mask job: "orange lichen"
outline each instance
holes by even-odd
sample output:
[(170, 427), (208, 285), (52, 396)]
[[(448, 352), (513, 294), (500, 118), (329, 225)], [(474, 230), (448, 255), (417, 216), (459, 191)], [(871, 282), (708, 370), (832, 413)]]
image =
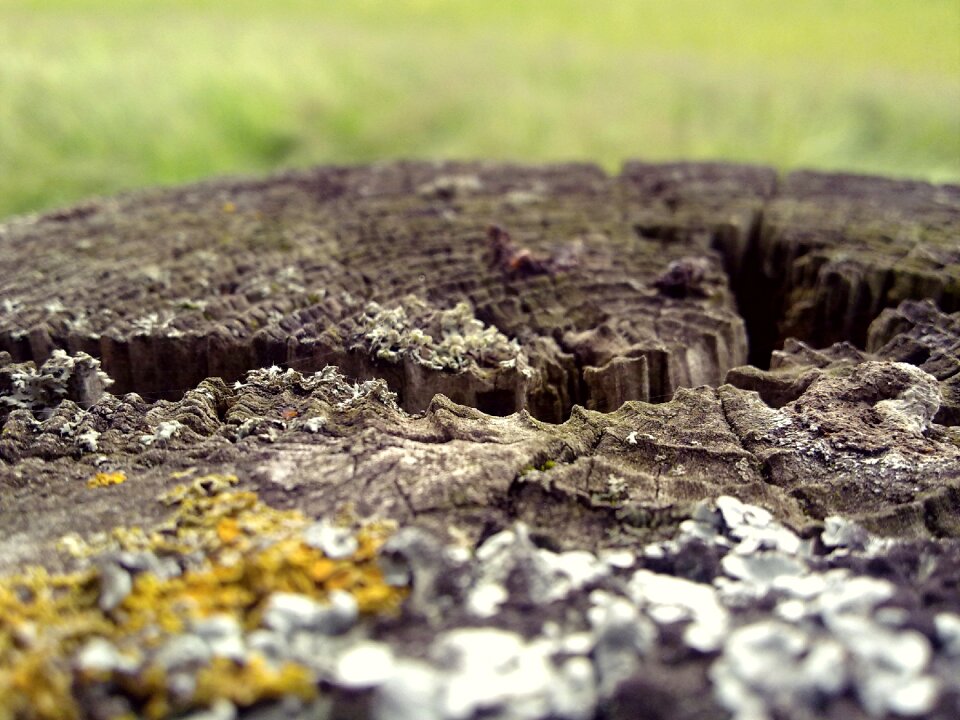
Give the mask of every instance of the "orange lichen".
[(87, 487), (92, 488), (106, 487), (123, 483), (127, 478), (124, 472), (118, 471), (116, 472), (98, 472), (87, 481)]
[(406, 592), (386, 584), (376, 561), (377, 551), (393, 530), (391, 523), (359, 524), (351, 512), (343, 512), (335, 522), (356, 529), (357, 550), (349, 557), (333, 559), (305, 541), (304, 532), (314, 521), (299, 512), (278, 510), (263, 504), (255, 493), (236, 489), (238, 478), (228, 475), (205, 475), (161, 495), (161, 501), (173, 507), (172, 516), (152, 530), (120, 527), (86, 541), (75, 536), (63, 539), (61, 546), (77, 559), (115, 551), (150, 552), (156, 556), (176, 559), (186, 570), (170, 578), (146, 570), (134, 575), (130, 592), (107, 613), (98, 606), (103, 578), (93, 569), (56, 576), (36, 567), (14, 577), (0, 578), (0, 720), (42, 720), (79, 717), (83, 711), (73, 693), (87, 685), (100, 683), (122, 689), (141, 716), (161, 718), (225, 698), (241, 706), (289, 695), (307, 699), (316, 692), (316, 679), (308, 668), (292, 663), (274, 666), (255, 654), (240, 663), (220, 657), (198, 672), (196, 690), (190, 699), (170, 697), (164, 669), (149, 664), (135, 673), (83, 672), (74, 668), (72, 658), (91, 638), (106, 638), (123, 656), (139, 658), (177, 634), (190, 631), (191, 623), (218, 613), (230, 616), (246, 631), (258, 627), (265, 606), (274, 592), (302, 593), (322, 603), (333, 590), (352, 593), (362, 614), (383, 613), (397, 609)]
[(233, 543), (239, 536), (241, 531), (237, 523), (236, 519), (227, 517), (220, 520), (217, 524), (216, 529), (218, 538), (224, 545)]

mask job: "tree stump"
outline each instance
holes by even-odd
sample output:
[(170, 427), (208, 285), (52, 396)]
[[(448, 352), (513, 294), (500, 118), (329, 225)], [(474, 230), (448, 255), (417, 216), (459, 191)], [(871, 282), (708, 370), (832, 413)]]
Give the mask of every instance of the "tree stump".
[(394, 163), (360, 168), (329, 168), (129, 194), (0, 225), (0, 648), (0, 717), (298, 717), (445, 718), (956, 717), (960, 700), (960, 187), (718, 164), (627, 165), (616, 177), (588, 165), (528, 167), (478, 163)]

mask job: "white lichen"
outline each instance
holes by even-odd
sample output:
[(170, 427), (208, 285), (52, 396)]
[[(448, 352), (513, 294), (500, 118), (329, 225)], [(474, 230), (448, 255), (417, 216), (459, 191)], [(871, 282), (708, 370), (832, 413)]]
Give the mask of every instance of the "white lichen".
[(495, 327), (486, 325), (475, 317), (473, 309), (468, 302), (462, 302), (450, 309), (440, 310), (413, 296), (409, 296), (397, 307), (385, 308), (375, 302), (369, 303), (358, 322), (358, 330), (353, 341), (353, 347), (364, 349), (377, 360), (396, 363), (407, 357), (431, 369), (458, 372), (472, 366), (514, 369), (528, 377), (533, 373), (517, 340), (508, 338)]
[(140, 443), (144, 445), (149, 446), (157, 442), (165, 442), (178, 435), (183, 426), (179, 421), (173, 420), (160, 422), (157, 426), (153, 435), (141, 435), (140, 439)]
[(628, 493), (628, 485), (626, 481), (623, 477), (616, 475), (610, 475), (607, 480), (607, 492), (611, 497), (621, 499), (625, 497)]
[(99, 448), (98, 442), (101, 434), (97, 430), (89, 429), (84, 432), (77, 435), (75, 439), (78, 447), (87, 452), (98, 452)]
[(326, 425), (326, 418), (321, 416), (314, 416), (303, 421), (302, 426), (306, 431), (314, 434), (320, 432), (322, 428)]

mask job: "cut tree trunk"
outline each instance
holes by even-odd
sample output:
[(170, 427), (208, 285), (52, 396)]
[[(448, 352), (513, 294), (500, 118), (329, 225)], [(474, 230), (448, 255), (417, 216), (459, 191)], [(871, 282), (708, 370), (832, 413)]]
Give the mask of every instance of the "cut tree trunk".
[[(401, 658), (435, 657), (466, 627), (486, 626), (531, 642), (545, 633), (592, 633), (592, 651), (566, 653), (587, 662), (590, 689), (574, 703), (546, 693), (531, 712), (496, 717), (639, 717), (719, 717), (760, 707), (784, 717), (857, 717), (952, 712), (960, 701), (956, 671), (960, 652), (960, 440), (957, 380), (960, 376), (960, 187), (714, 164), (628, 165), (615, 177), (589, 165), (530, 167), (477, 163), (396, 163), (362, 168), (321, 168), (258, 180), (223, 180), (96, 201), (48, 215), (14, 219), (0, 229), (0, 570), (9, 574), (37, 562), (53, 574), (95, 566), (100, 611), (122, 626), (141, 576), (173, 557), (182, 573), (222, 561), (215, 548), (255, 536), (248, 506), (224, 516), (202, 503), (239, 497), (313, 521), (337, 517), (397, 524), (382, 556), (406, 564), (406, 603), (399, 618), (374, 617), (351, 631), (383, 645), (337, 645), (331, 656), (390, 650), (389, 672), (356, 684), (341, 671), (282, 656), (308, 674), (316, 717), (390, 717), (391, 706), (424, 717), (471, 717), (521, 700), (491, 695), (460, 713), (401, 692)], [(221, 674), (208, 693), (126, 687), (160, 660), (148, 653), (137, 667), (83, 665), (96, 631), (56, 646), (50, 673), (63, 672), (76, 714), (110, 718), (108, 707), (163, 716), (211, 707), (217, 697), (235, 708), (295, 693), (291, 686), (242, 701)], [(825, 606), (827, 593), (774, 578), (842, 577), (888, 583), (902, 618), (893, 630), (865, 609), (860, 631), (800, 629), (792, 610)], [(853, 668), (837, 688), (819, 676), (785, 690), (748, 676), (740, 650), (761, 621), (784, 626), (770, 637), (799, 637), (804, 651), (767, 650), (786, 664), (833, 642)], [(862, 676), (871, 667), (859, 639), (880, 627), (896, 641), (925, 643), (925, 662), (893, 679), (912, 689), (884, 694)], [(657, 600), (652, 578), (683, 582), (712, 594), (736, 579), (752, 597), (718, 596), (713, 638), (694, 606)], [(626, 646), (611, 613), (598, 591), (631, 599), (637, 648), (619, 671), (609, 664)], [(130, 539), (155, 527), (184, 538), (209, 519), (215, 531), (188, 551)], [(234, 620), (241, 625), (269, 624), (282, 586), (267, 584)], [(0, 701), (19, 697), (3, 666), (27, 657), (0, 619)], [(578, 551), (596, 559), (627, 553), (592, 580), (571, 580)], [(163, 505), (158, 498), (185, 481), (237, 477), (238, 488), (204, 480)], [(170, 520), (171, 504), (185, 512), (190, 491), (205, 509), (192, 520)], [(417, 665), (442, 696), (456, 679)], [(543, 574), (548, 555), (568, 569)], [(793, 591), (799, 604), (773, 611)], [(437, 578), (448, 565), (456, 588)], [(566, 572), (568, 592), (550, 585)], [(472, 555), (457, 565), (451, 547)], [(107, 635), (118, 649), (130, 638)]]

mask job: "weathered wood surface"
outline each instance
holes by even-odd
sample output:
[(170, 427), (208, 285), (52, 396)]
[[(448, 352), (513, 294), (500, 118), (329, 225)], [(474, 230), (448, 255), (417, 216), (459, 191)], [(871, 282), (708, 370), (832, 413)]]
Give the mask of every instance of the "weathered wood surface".
[(747, 365), (727, 372), (726, 382), (745, 389), (756, 390), (767, 405), (780, 407), (798, 398), (814, 379), (829, 371), (839, 371), (869, 360), (884, 360), (909, 363), (917, 366), (938, 380), (941, 400), (934, 421), (940, 424), (954, 426), (960, 424), (960, 313), (947, 314), (940, 312), (932, 301), (905, 301), (895, 309), (885, 309), (869, 326), (866, 349), (862, 350), (846, 340), (818, 350), (801, 341), (789, 338), (783, 349), (772, 352), (770, 371)]
[[(364, 168), (323, 168), (254, 181), (220, 181), (105, 200), (0, 226), (0, 570), (8, 573), (38, 561), (54, 572), (95, 564), (100, 610), (112, 618), (115, 647), (143, 640), (129, 629), (140, 587), (125, 585), (172, 560), (179, 571), (222, 565), (219, 546), (237, 542), (247, 570), (283, 521), (254, 520), (247, 501), (207, 481), (164, 506), (157, 498), (186, 479), (230, 475), (269, 506), (313, 518), (387, 518), (401, 527), (382, 557), (401, 558), (410, 594), (400, 619), (367, 619), (347, 637), (377, 637), (398, 659), (450, 652), (451, 633), (478, 623), (532, 640), (545, 633), (593, 633), (588, 665), (550, 679), (571, 697), (545, 694), (523, 715), (514, 696), (497, 717), (635, 717), (636, 702), (663, 717), (721, 717), (759, 704), (788, 718), (954, 712), (960, 691), (950, 677), (960, 657), (960, 597), (960, 435), (956, 426), (957, 312), (960, 308), (960, 188), (916, 183), (722, 165), (630, 165), (617, 177), (584, 165), (529, 168), (487, 164), (394, 164)], [(841, 688), (773, 688), (745, 675), (741, 646), (758, 617), (786, 624), (773, 635), (800, 633), (800, 620), (774, 614), (770, 574), (884, 579), (907, 618), (889, 643), (926, 643), (927, 660), (886, 681), (903, 696), (873, 688), (859, 638), (881, 631), (870, 606), (856, 618), (863, 628), (802, 629), (805, 651), (841, 645), (852, 670)], [(97, 685), (87, 629), (44, 660), (44, 670), (81, 688), (76, 711), (109, 718), (108, 707), (158, 714), (208, 707), (212, 699), (182, 678), (199, 669), (163, 666), (170, 686), (141, 685), (156, 657), (147, 652), (135, 669), (110, 665), (113, 691)], [(474, 717), (397, 690), (410, 667), (398, 663), (358, 696), (342, 672), (284, 654), (323, 690), (315, 717), (371, 716)], [(688, 607), (684, 634), (651, 609), (654, 575), (696, 584), (670, 592), (715, 593), (732, 579), (747, 584), (752, 600), (705, 600), (724, 609), (709, 633)], [(619, 549), (633, 558), (561, 593), (541, 563), (581, 563)], [(190, 492), (240, 503), (198, 540), (206, 515), (170, 519), (170, 505), (186, 507)], [(18, 698), (3, 663), (39, 659), (0, 624), (0, 698)], [(230, 610), (244, 627), (276, 616), (271, 585), (258, 582), (256, 599)], [(244, 703), (220, 668), (213, 686), (234, 708), (276, 696), (264, 689)], [(631, 598), (636, 636), (627, 652), (613, 597)], [(178, 550), (131, 536), (155, 526), (182, 539)], [(827, 607), (827, 590), (809, 591), (807, 608)], [(429, 680), (444, 698), (454, 680), (442, 673)], [(443, 550), (481, 548), (469, 562)], [(739, 568), (739, 554), (771, 567)], [(347, 641), (320, 654), (348, 657)], [(311, 595), (326, 599), (329, 589), (318, 581)], [(90, 561), (77, 547), (99, 548)]]
[[(717, 382), (748, 353), (743, 324), (730, 297), (732, 288), (749, 327), (757, 362), (766, 363), (774, 342), (791, 336), (820, 347), (845, 338), (863, 344), (868, 323), (881, 311), (906, 299), (933, 299), (945, 313), (960, 309), (959, 193), (955, 187), (800, 173), (779, 181), (771, 169), (719, 165), (627, 166), (622, 175), (610, 178), (594, 167), (514, 168), (492, 165), (409, 164), (357, 169), (320, 169), (261, 181), (223, 182), (100, 201), (37, 219), (11, 223), (1, 231), (6, 263), (0, 269), (0, 346), (16, 361), (46, 359), (55, 347), (100, 356), (118, 391), (175, 397), (209, 375), (233, 382), (251, 368), (287, 363), (310, 371), (332, 361), (355, 375), (385, 376), (407, 409), (423, 410), (436, 388), (503, 412), (527, 405), (536, 416), (555, 421), (565, 418), (573, 403), (613, 410), (622, 399), (668, 399), (677, 387)], [(524, 384), (509, 373), (444, 385), (443, 373), (421, 373), (407, 362), (375, 364), (356, 342), (356, 318), (370, 301), (393, 311), (411, 294), (436, 310), (467, 301), (478, 320), (519, 341), (540, 381)], [(703, 279), (691, 293), (668, 293), (655, 285), (670, 263), (692, 255), (705, 262)], [(493, 224), (509, 232), (517, 252), (496, 262), (487, 229)], [(522, 262), (521, 250), (558, 266), (543, 273)]]

